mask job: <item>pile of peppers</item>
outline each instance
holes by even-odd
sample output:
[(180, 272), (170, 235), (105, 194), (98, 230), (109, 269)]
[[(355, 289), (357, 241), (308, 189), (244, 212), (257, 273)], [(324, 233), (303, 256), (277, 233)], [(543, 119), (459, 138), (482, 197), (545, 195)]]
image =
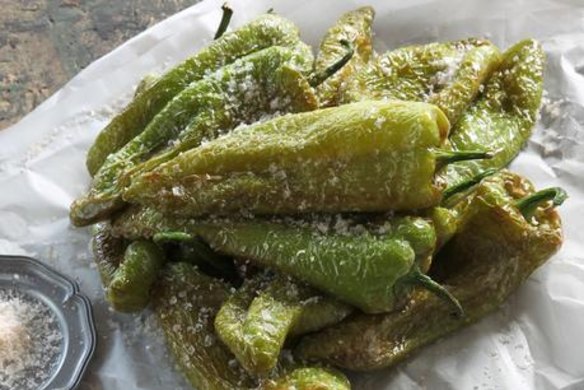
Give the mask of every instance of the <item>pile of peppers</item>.
[(402, 47), (380, 54), (372, 49), (374, 9), (366, 6), (346, 13), (326, 32), (315, 58), (292, 22), (270, 11), (233, 31), (226, 32), (233, 11), (225, 5), (214, 42), (162, 75), (145, 75), (130, 103), (102, 130), (87, 154), (87, 168), (93, 179), (90, 190), (71, 205), (70, 218), (75, 226), (93, 225), (93, 251), (107, 300), (116, 311), (128, 312), (154, 310), (178, 365), (195, 389), (350, 389), (351, 385), (341, 370), (366, 371), (391, 367), (431, 343), (494, 312), (539, 267), (562, 246), (561, 222), (555, 209), (567, 196), (561, 188), (535, 189), (528, 179), (505, 169), (525, 145), (535, 124), (542, 96), (545, 55), (538, 41), (524, 40), (503, 51), (487, 40), (475, 38)]

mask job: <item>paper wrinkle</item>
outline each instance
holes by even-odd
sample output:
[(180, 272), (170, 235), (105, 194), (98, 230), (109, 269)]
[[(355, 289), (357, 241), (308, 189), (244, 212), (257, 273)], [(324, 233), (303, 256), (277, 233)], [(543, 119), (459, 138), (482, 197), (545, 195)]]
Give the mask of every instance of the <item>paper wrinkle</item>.
[[(539, 123), (525, 150), (511, 168), (530, 177), (538, 188), (561, 185), (571, 196), (559, 210), (564, 224), (565, 244), (562, 250), (526, 282), (501, 310), (455, 335), (424, 349), (396, 368), (368, 374), (351, 374), (356, 389), (584, 389), (584, 200), (584, 8), (579, 1), (553, 0), (473, 0), (359, 1), (257, 0), (253, 2), (229, 0), (234, 11), (233, 26), (240, 25), (270, 8), (294, 21), (300, 27), (302, 38), (316, 48), (322, 35), (341, 13), (365, 5), (373, 5), (377, 13), (374, 25), (376, 50), (380, 52), (406, 44), (465, 38), (469, 36), (487, 37), (503, 49), (523, 38), (534, 37), (542, 42), (548, 56), (545, 88), (547, 92)], [(89, 66), (23, 120), (0, 134), (0, 253), (33, 255), (78, 280), (82, 290), (93, 299), (99, 337), (96, 355), (80, 388), (117, 390), (136, 389), (189, 389), (185, 380), (175, 368), (149, 310), (137, 317), (114, 313), (108, 309), (89, 248), (89, 229), (74, 229), (68, 222), (68, 204), (86, 190), (90, 180), (85, 168), (85, 154), (98, 132), (124, 103), (130, 99), (138, 82), (146, 74), (159, 73), (190, 55), (210, 41), (221, 15), (221, 2), (207, 0), (178, 14), (147, 30)]]

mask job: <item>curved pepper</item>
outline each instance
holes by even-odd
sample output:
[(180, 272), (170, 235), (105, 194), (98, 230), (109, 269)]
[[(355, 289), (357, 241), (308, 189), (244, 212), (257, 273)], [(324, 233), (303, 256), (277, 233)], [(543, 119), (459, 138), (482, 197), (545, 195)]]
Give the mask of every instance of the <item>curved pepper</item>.
[(217, 70), (241, 57), (262, 49), (273, 46), (284, 46), (295, 47), (299, 41), (299, 33), (297, 27), (290, 21), (274, 14), (265, 14), (235, 31), (224, 35), (220, 38), (214, 41), (208, 46), (159, 77), (153, 85), (138, 96), (100, 132), (88, 153), (87, 160), (87, 167), (91, 175), (95, 174), (109, 155), (117, 151), (129, 141), (142, 132), (146, 126), (163, 107), (176, 95), (191, 83), (200, 79), (208, 73)]
[(256, 214), (307, 213), (315, 211), (327, 212), (407, 210), (434, 206), (440, 202), (442, 186), (433, 181), (437, 167), (455, 160), (486, 157), (487, 153), (440, 151), (448, 132), (448, 121), (437, 107), (423, 103), (392, 102), (363, 102), (298, 114), (287, 115), (241, 129), (194, 149), (185, 152), (151, 171), (135, 177), (124, 193), (124, 200), (153, 207), (164, 213), (185, 216), (238, 213), (243, 210)]
[(316, 367), (304, 367), (295, 369), (290, 373), (277, 380), (272, 380), (267, 382), (261, 386), (261, 390), (350, 390), (351, 388), (349, 381), (340, 371)]
[(74, 224), (82, 226), (107, 218), (111, 213), (123, 205), (120, 194), (124, 183), (120, 176), (171, 142), (175, 143), (166, 154), (138, 170), (143, 170), (178, 154), (183, 150), (197, 146), (205, 139), (213, 139), (222, 132), (226, 132), (243, 123), (256, 121), (267, 115), (283, 112), (294, 112), (311, 110), (317, 107), (317, 100), (304, 76), (294, 68), (309, 65), (308, 47), (301, 45), (297, 51), (283, 47), (271, 47), (242, 58), (195, 83), (191, 84), (174, 97), (152, 120), (143, 132), (130, 141), (118, 151), (108, 157), (94, 179), (89, 193), (84, 197), (75, 201), (71, 207), (70, 217)]
[(432, 225), (421, 218), (406, 217), (393, 220), (391, 225), (384, 227), (390, 231), (381, 235), (366, 231), (359, 234), (347, 234), (331, 232), (320, 233), (308, 227), (292, 227), (277, 223), (259, 222), (208, 224), (200, 224), (192, 230), (209, 243), (211, 247), (220, 252), (237, 257), (245, 258), (262, 267), (268, 267), (284, 274), (289, 275), (364, 311), (370, 313), (390, 311), (400, 306), (414, 285), (423, 285), (454, 305), (461, 311), (455, 299), (441, 290), (440, 286), (421, 273), (419, 262), (434, 250), (435, 237)]
[(319, 296), (314, 290), (298, 284), (284, 277), (277, 277), (270, 281), (262, 274), (248, 281), (220, 308), (215, 320), (216, 333), (235, 355), (242, 366), (249, 372), (256, 375), (265, 375), (276, 367), (284, 342), (289, 334), (297, 334), (308, 331), (317, 330), (340, 321), (351, 312), (351, 308), (339, 302)]
[(92, 234), (92, 240), (91, 244), (95, 262), (98, 270), (103, 287), (106, 288), (110, 283), (114, 276), (115, 272), (123, 261), (123, 256), (126, 246), (125, 239), (113, 235), (111, 223), (105, 222), (96, 225), (93, 229)]
[(154, 309), (172, 354), (194, 388), (201, 390), (227, 390), (258, 389), (267, 390), (302, 389), (345, 390), (350, 389), (349, 381), (339, 372), (321, 367), (278, 367), (272, 378), (258, 383), (244, 371), (224, 345), (216, 337), (213, 327), (213, 321), (218, 310), (230, 296), (228, 284), (201, 274), (194, 266), (184, 263), (175, 263), (167, 266), (153, 296)]
[(405, 47), (391, 51), (381, 56), (364, 68), (347, 82), (342, 91), (342, 102), (346, 103), (365, 100), (395, 99), (400, 100), (429, 102), (435, 104), (445, 113), (451, 124), (455, 124), (461, 115), (479, 93), (481, 86), (491, 75), (501, 61), (501, 55), (497, 47), (486, 41), (471, 39), (467, 40)]
[(235, 390), (256, 388), (256, 383), (239, 365), (227, 348), (217, 339), (214, 332), (213, 323), (216, 312), (229, 296), (229, 288), (227, 284), (202, 274), (194, 266), (183, 263), (175, 263), (167, 266), (153, 296), (154, 309), (165, 335), (168, 345), (178, 364), (194, 388), (202, 390)]
[[(546, 205), (546, 200), (555, 197), (555, 205), (562, 202), (562, 192), (557, 190), (534, 194), (532, 186), (527, 180), (508, 171), (486, 179), (467, 200), (460, 230), (444, 248), (434, 262), (439, 266), (443, 282), (465, 308), (465, 316), (458, 319), (448, 315), (448, 307), (426, 291), (416, 290), (406, 307), (402, 311), (381, 315), (358, 315), (315, 334), (303, 337), (294, 354), (303, 359), (324, 361), (338, 366), (354, 370), (371, 370), (392, 366), (405, 359), (422, 347), (482, 318), (499, 307), (520, 285), (534, 271), (559, 249), (562, 239), (560, 219), (556, 211)], [(534, 205), (539, 206), (530, 218), (526, 219), (523, 214), (527, 209), (533, 210)]]
[(340, 85), (360, 68), (369, 61), (372, 54), (372, 24), (375, 12), (372, 7), (362, 7), (344, 14), (326, 33), (321, 42), (314, 66), (316, 72), (322, 71), (334, 64), (338, 59), (344, 55), (346, 49), (339, 43), (343, 40), (352, 44), (355, 50), (355, 54), (352, 58), (339, 72), (328, 79), (317, 87), (317, 95), (319, 99), (321, 107), (325, 107), (337, 105), (339, 98), (338, 94)]
[(502, 168), (511, 162), (525, 144), (531, 134), (539, 110), (543, 88), (543, 75), (545, 64), (545, 54), (540, 44), (533, 40), (525, 40), (516, 44), (505, 52), (503, 62), (486, 84), (484, 91), (473, 105), (465, 112), (452, 130), (449, 139), (454, 149), (461, 150), (480, 147), (487, 147), (495, 154), (489, 161), (457, 163), (447, 167), (440, 174), (449, 185), (454, 185), (488, 168)]
[(115, 310), (125, 312), (133, 312), (141, 310), (149, 303), (151, 289), (155, 282), (159, 272), (162, 268), (165, 262), (164, 252), (155, 244), (148, 241), (142, 240), (133, 242), (126, 248), (123, 261), (113, 275), (112, 279), (106, 290), (106, 295), (107, 299), (112, 305)]

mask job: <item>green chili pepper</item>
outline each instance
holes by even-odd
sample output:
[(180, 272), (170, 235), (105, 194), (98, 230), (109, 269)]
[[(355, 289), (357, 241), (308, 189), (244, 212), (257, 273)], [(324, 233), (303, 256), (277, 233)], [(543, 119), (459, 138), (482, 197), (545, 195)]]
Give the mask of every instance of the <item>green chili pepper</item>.
[[(459, 300), (465, 308), (465, 317), (455, 318), (448, 315), (448, 307), (425, 291), (419, 289), (414, 292), (407, 306), (402, 311), (381, 315), (358, 315), (313, 335), (304, 337), (295, 352), (298, 358), (323, 361), (342, 367), (355, 370), (370, 370), (391, 366), (403, 360), (420, 348), (480, 319), (498, 308), (525, 279), (559, 249), (562, 239), (560, 220), (555, 210), (546, 206), (546, 201), (555, 197), (555, 204), (560, 204), (564, 197), (563, 193), (557, 189), (534, 193), (532, 185), (525, 179), (508, 172), (485, 179), (467, 200), (459, 231), (442, 250), (435, 262), (441, 269), (442, 281)], [(533, 204), (538, 206), (534, 213)], [(531, 217), (526, 220), (524, 213)]]
[(305, 46), (297, 50), (273, 46), (242, 58), (182, 90), (157, 114), (144, 131), (115, 153), (109, 156), (95, 177), (89, 194), (73, 203), (70, 216), (74, 224), (81, 226), (109, 217), (113, 211), (123, 206), (120, 193), (123, 182), (121, 175), (151, 156), (155, 151), (165, 147), (171, 140), (177, 144), (153, 164), (179, 154), (184, 149), (197, 146), (205, 139), (212, 139), (244, 122), (254, 122), (263, 116), (280, 112), (313, 110), (317, 105), (317, 100), (303, 75), (291, 67), (301, 67), (310, 64), (306, 53), (309, 49)]
[(525, 40), (516, 44), (505, 52), (503, 62), (487, 83), (484, 91), (478, 99), (463, 115), (452, 131), (449, 138), (454, 149), (465, 150), (480, 147), (487, 147), (494, 152), (494, 157), (488, 161), (459, 163), (448, 167), (440, 174), (448, 184), (456, 184), (490, 167), (499, 169), (506, 166), (519, 152), (531, 134), (539, 109), (543, 88), (543, 75), (545, 64), (545, 54), (540, 44), (533, 40)]
[(320, 45), (319, 52), (316, 58), (314, 67), (316, 72), (322, 71), (329, 67), (345, 54), (346, 48), (341, 42), (349, 42), (354, 46), (355, 54), (349, 62), (336, 74), (318, 86), (317, 91), (321, 106), (325, 107), (337, 105), (339, 98), (339, 89), (341, 84), (369, 61), (372, 54), (372, 24), (375, 12), (372, 7), (362, 7), (355, 10), (345, 13), (326, 33)]
[(277, 277), (271, 281), (267, 280), (265, 275), (261, 274), (245, 282), (242, 288), (228, 299), (216, 316), (215, 327), (217, 334), (235, 355), (242, 366), (249, 372), (256, 375), (265, 375), (276, 367), (283, 346), (288, 334), (320, 329), (331, 324), (339, 321), (351, 312), (351, 308), (333, 300), (320, 297), (314, 290), (298, 284), (284, 277)]
[[(118, 237), (122, 237), (129, 240), (137, 240), (142, 238), (147, 239), (152, 239), (155, 234), (167, 231), (184, 231), (177, 226), (174, 226), (176, 221), (176, 225), (180, 225), (183, 221), (183, 219), (176, 217), (172, 218), (164, 215), (154, 208), (150, 208), (132, 205), (116, 215), (113, 219), (111, 225), (114, 236)], [(191, 222), (185, 221), (187, 224)]]
[(251, 389), (257, 387), (253, 379), (243, 371), (233, 356), (215, 336), (213, 323), (216, 312), (229, 295), (229, 287), (225, 283), (202, 274), (193, 266), (183, 263), (168, 264), (153, 296), (154, 309), (165, 335), (168, 344), (177, 362), (194, 388), (202, 390), (228, 390)]
[(192, 229), (219, 252), (238, 257), (245, 258), (258, 265), (271, 268), (284, 274), (289, 275), (362, 310), (370, 313), (390, 311), (400, 306), (414, 285), (423, 285), (453, 304), (458, 312), (462, 311), (456, 300), (420, 271), (418, 262), (426, 259), (427, 255), (433, 252), (436, 239), (432, 225), (422, 218), (406, 217), (394, 220), (389, 232), (384, 234), (374, 234), (368, 231), (350, 235), (332, 232), (319, 233), (308, 227), (291, 227), (284, 224), (269, 222), (258, 222), (207, 224), (200, 224)]
[(103, 287), (106, 288), (112, 280), (117, 269), (122, 262), (126, 244), (124, 239), (117, 237), (112, 234), (112, 228), (110, 223), (105, 222), (96, 225), (93, 230), (92, 245), (92, 249), (94, 257)]
[(229, 287), (225, 283), (202, 274), (194, 267), (185, 263), (175, 263), (169, 265), (165, 270), (154, 294), (154, 308), (171, 351), (179, 365), (194, 388), (202, 390), (222, 390), (261, 389), (265, 390), (288, 389), (295, 385), (297, 389), (307, 389), (340, 390), (350, 389), (350, 385), (344, 376), (337, 371), (318, 367), (296, 367), (278, 368), (274, 374), (275, 379), (266, 379), (259, 384), (245, 372), (224, 345), (216, 338), (213, 328), (214, 315), (229, 297)]
[(155, 244), (148, 241), (142, 240), (133, 242), (126, 248), (123, 261), (113, 275), (111, 282), (107, 288), (107, 299), (116, 310), (124, 312), (132, 312), (142, 310), (148, 303), (150, 299), (150, 291), (155, 282), (159, 272), (165, 262), (164, 252)]
[(342, 373), (336, 370), (326, 369), (318, 367), (306, 367), (302, 368), (297, 368), (287, 375), (277, 380), (270, 380), (262, 386), (262, 390), (350, 390), (351, 388), (349, 381)]
[(501, 55), (498, 49), (488, 41), (471, 39), (467, 40), (405, 47), (386, 53), (372, 62), (348, 81), (342, 91), (342, 102), (346, 103), (365, 100), (393, 99), (434, 103), (444, 111), (451, 124), (457, 123), (458, 119), (478, 94), (482, 84), (487, 80), (501, 61)]
[(197, 216), (208, 214), (232, 214), (245, 210), (255, 214), (280, 214), (320, 212), (407, 210), (434, 206), (440, 202), (442, 185), (434, 181), (436, 168), (450, 162), (471, 158), (488, 157), (488, 153), (441, 151), (448, 132), (448, 121), (437, 107), (423, 103), (389, 101), (385, 102), (364, 102), (280, 117), (242, 129), (186, 152), (148, 172), (134, 178), (124, 194), (126, 201), (154, 207), (164, 213)]
[(265, 14), (235, 31), (224, 35), (196, 54), (170, 70), (159, 78), (153, 85), (138, 96), (100, 132), (93, 146), (88, 151), (87, 166), (90, 174), (95, 175), (109, 154), (117, 151), (129, 141), (142, 132), (146, 126), (163, 107), (176, 95), (191, 83), (239, 58), (259, 50), (273, 46), (286, 46), (293, 47), (297, 45), (299, 40), (297, 27), (291, 22), (277, 15)]

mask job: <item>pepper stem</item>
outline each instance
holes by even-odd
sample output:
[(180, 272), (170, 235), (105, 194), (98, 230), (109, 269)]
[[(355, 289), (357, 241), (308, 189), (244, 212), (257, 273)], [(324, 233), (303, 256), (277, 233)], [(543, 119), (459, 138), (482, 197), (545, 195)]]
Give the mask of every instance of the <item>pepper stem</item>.
[(480, 183), (483, 179), (496, 173), (497, 169), (491, 168), (482, 172), (467, 180), (461, 182), (457, 184), (446, 188), (443, 193), (443, 202), (444, 202), (454, 195), (464, 191), (474, 186), (475, 185)]
[(172, 241), (193, 241), (193, 236), (189, 234), (181, 232), (160, 232), (153, 235), (153, 241), (156, 243)]
[(226, 4), (228, 3), (224, 3), (221, 8), (223, 12), (221, 20), (217, 30), (214, 37), (215, 40), (219, 38), (224, 34), (227, 29), (231, 19), (233, 12), (233, 10)]
[(435, 150), (435, 158), (439, 164), (444, 165), (455, 162), (460, 161), (482, 159), (490, 159), (494, 156), (491, 152), (481, 151), (457, 151), (443, 150), (437, 149), (439, 150)]
[(346, 52), (341, 59), (334, 63), (332, 65), (320, 72), (314, 73), (309, 77), (309, 83), (312, 87), (316, 87), (333, 75), (339, 70), (351, 59), (354, 54), (354, 48), (352, 43), (343, 39), (339, 41), (342, 46), (346, 49)]
[(544, 189), (529, 195), (516, 201), (515, 205), (519, 210), (525, 219), (529, 219), (540, 205), (552, 200), (553, 206), (559, 206), (566, 200), (568, 196), (565, 190), (559, 187), (553, 187), (551, 188)]
[(410, 282), (415, 285), (419, 286), (426, 289), (435, 295), (440, 299), (452, 306), (455, 310), (455, 314), (459, 317), (464, 316), (464, 311), (460, 303), (457, 298), (453, 295), (443, 286), (438, 283), (432, 279), (427, 275), (423, 273), (417, 268), (411, 275), (410, 273), (411, 278)]

